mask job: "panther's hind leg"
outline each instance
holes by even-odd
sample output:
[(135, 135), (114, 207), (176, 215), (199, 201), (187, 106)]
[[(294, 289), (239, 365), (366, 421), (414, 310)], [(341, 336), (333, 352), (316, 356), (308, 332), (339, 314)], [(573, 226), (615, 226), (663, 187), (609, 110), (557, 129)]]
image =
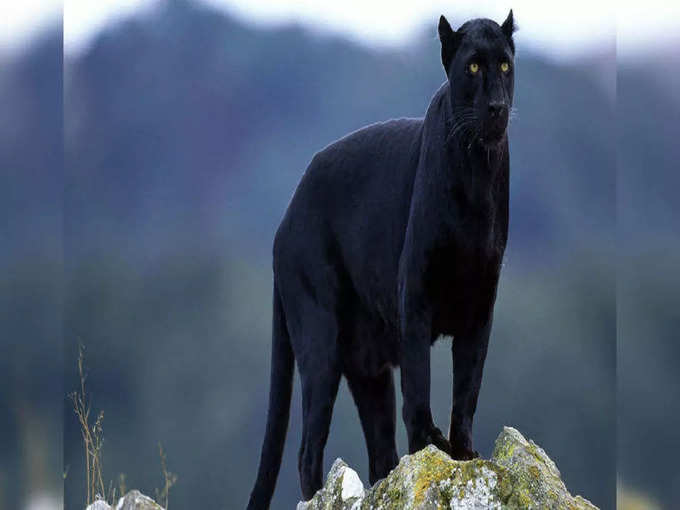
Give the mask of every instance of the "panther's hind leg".
[(298, 459), (298, 464), (303, 500), (310, 500), (316, 491), (322, 487), (323, 475), (323, 457), (341, 374), (337, 351), (337, 324), (333, 315), (315, 306), (306, 310), (299, 337), (295, 339), (296, 351), (302, 387), (303, 429), (302, 439)]
[(398, 462), (398, 457), (395, 440), (396, 426), (396, 412), (395, 393), (392, 369), (386, 368), (376, 376), (369, 376), (353, 374), (347, 374), (348, 384), (358, 409), (366, 441), (369, 459), (369, 480), (372, 486), (377, 480), (385, 478)]

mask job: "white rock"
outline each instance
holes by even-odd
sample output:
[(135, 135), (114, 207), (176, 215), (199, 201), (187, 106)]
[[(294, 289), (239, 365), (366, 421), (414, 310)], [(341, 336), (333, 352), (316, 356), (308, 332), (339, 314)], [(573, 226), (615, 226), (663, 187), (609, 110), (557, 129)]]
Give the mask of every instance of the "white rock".
[(163, 510), (163, 508), (149, 497), (144, 495), (136, 490), (132, 490), (123, 497), (120, 498), (116, 506), (116, 510)]
[(105, 501), (104, 500), (98, 499), (88, 506), (86, 510), (111, 510), (111, 506)]
[(357, 473), (351, 468), (344, 466), (342, 469), (342, 490), (341, 497), (343, 501), (345, 501), (351, 498), (359, 498), (363, 496), (364, 491), (364, 487)]

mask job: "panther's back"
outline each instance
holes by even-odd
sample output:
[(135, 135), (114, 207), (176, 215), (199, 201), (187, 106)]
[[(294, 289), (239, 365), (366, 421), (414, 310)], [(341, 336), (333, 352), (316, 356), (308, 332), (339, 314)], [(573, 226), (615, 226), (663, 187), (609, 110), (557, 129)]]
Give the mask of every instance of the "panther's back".
[[(334, 142), (316, 154), (301, 180), (277, 232), (274, 245), (274, 272), (295, 270), (302, 271), (312, 285), (317, 277), (318, 264), (340, 268), (360, 298), (375, 308), (393, 308), (393, 303), (376, 302), (377, 296), (391, 296), (393, 289), (375, 288), (374, 285), (387, 285), (396, 280), (399, 257), (404, 238), (414, 178), (420, 151), (422, 128), (422, 119), (399, 119), (369, 125)], [(319, 285), (328, 285), (326, 280)]]

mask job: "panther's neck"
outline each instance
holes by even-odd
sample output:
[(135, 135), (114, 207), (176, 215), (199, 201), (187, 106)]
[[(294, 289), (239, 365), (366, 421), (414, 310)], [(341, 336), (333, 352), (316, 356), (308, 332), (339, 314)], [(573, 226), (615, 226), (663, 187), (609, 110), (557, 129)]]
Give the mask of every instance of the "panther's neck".
[(507, 135), (496, 147), (486, 147), (477, 140), (458, 144), (458, 150), (452, 153), (450, 159), (451, 170), (455, 173), (455, 184), (460, 196), (465, 197), (467, 203), (482, 206), (497, 200), (501, 186), (507, 185), (509, 175)]
[(459, 200), (472, 205), (482, 206), (487, 202), (494, 199), (500, 186), (507, 184), (509, 168), (508, 161), (508, 145), (507, 136), (496, 146), (488, 147), (469, 130), (456, 130), (453, 120), (453, 108), (450, 100), (449, 83), (445, 82), (435, 94), (430, 104), (424, 120), (423, 143), (423, 153), (426, 163), (424, 167), (429, 179), (440, 189), (454, 194)]

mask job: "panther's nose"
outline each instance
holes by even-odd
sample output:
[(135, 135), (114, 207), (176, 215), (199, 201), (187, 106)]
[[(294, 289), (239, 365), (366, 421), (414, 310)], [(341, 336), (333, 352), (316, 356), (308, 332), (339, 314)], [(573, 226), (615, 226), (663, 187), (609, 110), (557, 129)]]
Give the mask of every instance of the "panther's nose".
[(508, 108), (505, 103), (497, 102), (489, 103), (489, 113), (492, 118), (501, 118), (505, 116), (508, 112)]

